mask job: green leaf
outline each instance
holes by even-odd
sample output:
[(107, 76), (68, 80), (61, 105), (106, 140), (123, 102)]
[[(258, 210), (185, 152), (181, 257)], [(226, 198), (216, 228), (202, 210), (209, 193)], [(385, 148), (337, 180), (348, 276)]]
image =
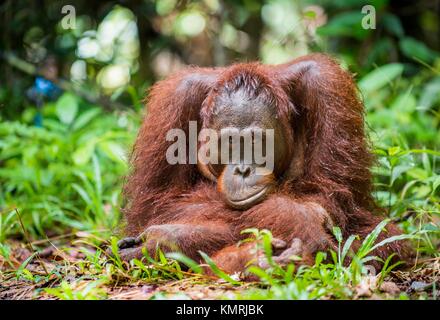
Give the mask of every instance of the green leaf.
[(316, 16), (316, 12), (312, 10), (308, 10), (308, 11), (303, 12), (304, 17), (311, 19), (315, 19), (317, 15)]
[(16, 274), (19, 275), (20, 275), (32, 259), (35, 257), (37, 253), (35, 252), (34, 252), (26, 259), (25, 259), (17, 269)]
[(366, 236), (359, 249), (357, 253), (357, 256), (361, 259), (364, 257), (373, 250), (373, 245), (375, 241), (378, 237), (379, 235), (385, 227), (389, 222), (390, 221), (389, 219), (385, 219), (379, 223), (371, 233)]
[(121, 268), (122, 266), (122, 261), (119, 254), (119, 249), (117, 243), (118, 242), (117, 238), (112, 236), (110, 239), (110, 243), (111, 245), (110, 247), (113, 254), (113, 258), (117, 265)]
[(274, 264), (273, 263), (272, 250), (272, 235), (273, 234), (264, 232), (262, 235), (263, 248), (265, 253), (266, 258), (267, 258), (270, 265)]
[(213, 272), (219, 277), (228, 282), (234, 285), (240, 285), (240, 282), (233, 279), (227, 274), (219, 269), (217, 265), (215, 263), (208, 255), (201, 251), (199, 251), (199, 253), (205, 261), (210, 267)]
[(403, 71), (403, 65), (398, 63), (392, 63), (380, 67), (372, 71), (368, 74), (363, 77), (359, 82), (359, 87), (363, 93), (370, 93), (379, 89), (383, 87), (392, 81), (399, 76), (400, 76)]
[(400, 234), (402, 235), (393, 236), (385, 239), (373, 246), (370, 250), (370, 252), (389, 243), (397, 241), (405, 240), (410, 239), (416, 239), (417, 237), (416, 235), (412, 234)]
[(417, 179), (422, 181), (428, 178), (429, 175), (427, 171), (421, 168), (417, 167), (416, 167), (407, 171), (408, 176), (413, 177), (411, 178)]
[(432, 50), (428, 47), (422, 42), (410, 37), (406, 37), (399, 42), (399, 46), (404, 55), (405, 55), (409, 58), (418, 59), (424, 62), (431, 63), (438, 55), (438, 53)]
[(399, 153), (401, 150), (400, 146), (393, 146), (395, 147), (390, 147), (388, 150), (388, 154), (391, 156), (393, 156)]
[(440, 185), (440, 176), (436, 176), (433, 183), (432, 192), (434, 193), (436, 190)]
[(323, 252), (320, 251), (316, 254), (315, 259), (315, 265), (319, 265), (325, 260), (327, 255), (325, 254), (327, 253)]
[(351, 235), (346, 241), (343, 248), (341, 255), (341, 259), (340, 263), (343, 263), (348, 252), (351, 247), (353, 242), (357, 237), (356, 235)]
[(389, 32), (395, 35), (400, 38), (400, 37), (404, 36), (404, 30), (402, 26), (401, 22), (397, 16), (393, 14), (388, 13), (383, 16), (382, 19), (384, 26)]
[(90, 140), (90, 141), (79, 148), (72, 154), (72, 158), (73, 160), (76, 165), (83, 165), (89, 162), (93, 154), (95, 149), (96, 141), (95, 139)]
[(440, 156), (440, 152), (438, 151), (427, 149), (408, 149), (410, 150), (406, 150), (402, 151), (402, 155), (405, 154), (422, 154), (424, 153), (436, 156)]
[(391, 179), (390, 184), (393, 185), (396, 179), (402, 176), (402, 174), (411, 169), (413, 167), (410, 165), (399, 165), (395, 167), (394, 167), (392, 171)]
[(75, 183), (73, 183), (72, 186), (78, 193), (87, 205), (91, 206), (93, 204), (91, 199), (88, 194), (86, 190), (79, 185)]
[(340, 228), (336, 226), (334, 227), (333, 228), (333, 234), (338, 242), (339, 243), (343, 242), (342, 241), (342, 233)]
[(424, 89), (420, 97), (419, 103), (420, 107), (425, 108), (423, 109), (428, 109), (433, 106), (434, 103), (440, 101), (440, 77), (435, 78), (425, 85)]
[(179, 261), (179, 262), (184, 264), (187, 266), (196, 273), (201, 274), (203, 273), (203, 269), (195, 261), (183, 254), (179, 252), (172, 252), (164, 254), (166, 257), (172, 259)]
[(91, 120), (101, 113), (101, 109), (99, 108), (92, 108), (88, 110), (79, 115), (72, 126), (73, 131), (74, 130), (79, 130), (86, 126)]
[(273, 285), (275, 284), (274, 280), (271, 276), (270, 274), (269, 274), (264, 270), (256, 266), (252, 265), (246, 271), (254, 274), (259, 278), (262, 280), (266, 280), (269, 284)]
[(362, 0), (335, 0), (331, 1), (331, 6), (335, 8), (345, 9), (355, 7), (360, 7), (364, 5), (369, 4), (375, 7), (377, 11), (378, 11), (386, 5), (388, 4), (388, 0), (368, 0), (370, 1)]
[(96, 155), (94, 154), (92, 154), (92, 158), (94, 173), (94, 177), (96, 189), (97, 194), (100, 196), (102, 195), (102, 188), (101, 169), (100, 164)]
[(425, 152), (423, 155), (422, 153), (422, 159), (423, 167), (431, 176), (432, 171), (431, 164), (428, 156)]
[(390, 108), (394, 110), (399, 114), (404, 113), (408, 113), (412, 112), (416, 110), (417, 102), (417, 101), (414, 95), (410, 93), (411, 89), (411, 88), (404, 94), (402, 94), (397, 97), (393, 102)]
[(431, 192), (431, 188), (429, 186), (423, 185), (416, 188), (414, 188), (415, 193), (415, 197), (421, 199), (423, 199), (427, 197)]
[(77, 115), (79, 104), (78, 98), (74, 95), (68, 92), (66, 92), (57, 100), (56, 105), (56, 114), (61, 122), (65, 124), (71, 124)]
[(163, 252), (159, 247), (157, 247), (157, 251), (159, 259), (160, 262), (165, 265), (166, 263), (167, 265), (168, 261)]
[(359, 9), (354, 11), (351, 11), (342, 13), (334, 16), (327, 24), (317, 29), (317, 34), (324, 36), (333, 36), (338, 37), (342, 36), (353, 37), (358, 39), (362, 39), (366, 37), (371, 31), (362, 28), (361, 21), (364, 16)]
[(118, 143), (113, 141), (107, 141), (109, 140), (105, 141), (101, 141), (98, 145), (99, 149), (107, 156), (114, 161), (117, 162), (121, 163), (125, 165), (127, 160), (126, 154), (126, 150)]

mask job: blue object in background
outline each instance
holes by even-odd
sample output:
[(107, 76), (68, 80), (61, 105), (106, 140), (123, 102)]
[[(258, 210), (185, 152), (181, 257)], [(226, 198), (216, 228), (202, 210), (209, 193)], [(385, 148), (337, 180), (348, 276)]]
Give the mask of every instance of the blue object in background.
[(27, 94), (28, 98), (36, 104), (38, 110), (36, 115), (34, 119), (34, 125), (38, 127), (42, 127), (43, 117), (41, 111), (45, 99), (49, 100), (54, 100), (61, 94), (62, 90), (55, 84), (51, 81), (39, 76), (35, 78), (33, 86), (27, 90)]
[(34, 87), (37, 93), (52, 100), (52, 99), (57, 97), (61, 92), (60, 88), (53, 83), (53, 82), (42, 77), (36, 77), (34, 84)]

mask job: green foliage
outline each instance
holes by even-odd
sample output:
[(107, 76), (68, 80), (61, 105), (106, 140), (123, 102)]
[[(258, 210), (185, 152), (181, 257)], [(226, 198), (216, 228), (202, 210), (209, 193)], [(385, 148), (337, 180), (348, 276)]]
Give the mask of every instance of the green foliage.
[(319, 34), (323, 36), (348, 36), (353, 37), (359, 39), (363, 39), (372, 31), (360, 27), (359, 21), (361, 21), (364, 15), (358, 10), (355, 11), (345, 12), (334, 16), (332, 20), (327, 24), (319, 29)]
[[(272, 258), (271, 250), (264, 249), (270, 267), (264, 270), (257, 266), (249, 266), (248, 271), (256, 275), (264, 284), (268, 285), (268, 289), (253, 289), (240, 294), (235, 298), (248, 299), (282, 299), (307, 300), (324, 298), (343, 299), (353, 298), (356, 294), (356, 287), (366, 277), (371, 276), (369, 269), (365, 267), (369, 261), (379, 258), (370, 255), (373, 250), (390, 242), (405, 239), (417, 239), (416, 234), (388, 238), (377, 244), (374, 244), (379, 234), (389, 221), (384, 221), (377, 226), (363, 241), (357, 251), (353, 253), (350, 249), (356, 236), (352, 235), (343, 243), (341, 230), (335, 226), (333, 233), (338, 242), (338, 252), (331, 252), (332, 262), (327, 257), (325, 253), (321, 252), (316, 255), (315, 263), (312, 267), (302, 266), (296, 269), (294, 262), (283, 267), (276, 264)], [(267, 230), (258, 234), (257, 239), (262, 240), (264, 248), (269, 248), (271, 236)], [(389, 266), (389, 258), (385, 263), (381, 273), (381, 279), (401, 262)], [(349, 264), (344, 263), (349, 255), (351, 259)]]
[(123, 112), (112, 114), (104, 114), (101, 109), (84, 103), (72, 93), (66, 93), (54, 104), (47, 104), (44, 109), (42, 129), (29, 123), (14, 121), (3, 121), (0, 125), (0, 205), (2, 211), (0, 218), (0, 241), (4, 241), (9, 235), (20, 233), (13, 207), (17, 207), (23, 215), (24, 224), (28, 232), (34, 236), (45, 236), (50, 229), (52, 233), (62, 233), (67, 228), (109, 230), (113, 228), (119, 223), (120, 188), (121, 177), (126, 173), (126, 159), (125, 155), (133, 140), (138, 121), (135, 114), (130, 112)]
[(104, 289), (99, 287), (103, 282), (98, 280), (90, 282), (83, 287), (78, 288), (71, 285), (65, 281), (62, 281), (60, 286), (56, 288), (46, 288), (45, 292), (51, 295), (56, 297), (61, 300), (95, 300), (106, 299), (107, 295)]
[[(272, 234), (267, 230), (248, 229), (244, 232), (253, 235), (249, 240), (257, 244), (257, 250), (262, 250), (269, 263), (269, 268), (264, 270), (254, 265), (250, 265), (247, 272), (256, 275), (261, 281), (259, 287), (243, 291), (228, 298), (243, 299), (316, 299), (323, 298), (346, 299), (355, 297), (358, 285), (367, 277), (371, 276), (369, 269), (364, 266), (375, 257), (370, 256), (373, 250), (389, 242), (404, 239), (395, 237), (386, 239), (378, 244), (374, 244), (378, 235), (389, 221), (385, 221), (376, 227), (366, 238), (356, 252), (352, 252), (351, 247), (355, 236), (352, 236), (344, 242), (339, 228), (334, 228), (334, 234), (339, 243), (337, 252), (331, 252), (331, 259), (327, 259), (327, 255), (321, 252), (316, 255), (315, 264), (310, 266), (295, 267), (296, 257), (292, 257), (292, 263), (287, 266), (281, 266), (274, 262), (271, 248)], [(85, 255), (85, 259), (79, 261), (74, 265), (63, 266), (64, 269), (75, 270), (76, 279), (66, 281), (62, 273), (56, 268), (44, 277), (46, 282), (50, 279), (57, 279), (60, 283), (54, 287), (44, 289), (45, 294), (64, 300), (81, 299), (104, 299), (108, 297), (108, 288), (116, 284), (122, 285), (139, 281), (147, 283), (159, 283), (171, 280), (181, 280), (185, 279), (191, 283), (209, 283), (212, 287), (211, 277), (204, 275), (202, 268), (189, 258), (179, 253), (170, 253), (166, 255), (159, 251), (154, 259), (146, 253), (142, 260), (134, 259), (128, 263), (121, 261), (118, 255), (117, 244), (117, 238), (112, 237), (109, 246), (112, 252), (111, 256), (92, 243), (85, 241), (81, 250)], [(207, 254), (201, 253), (207, 264), (218, 277), (233, 286), (245, 284), (220, 270)], [(40, 276), (33, 273), (25, 268), (28, 262), (34, 257), (30, 256), (16, 271), (16, 279), (22, 279), (36, 283), (42, 280)], [(379, 282), (400, 263), (390, 264), (388, 258), (380, 275)], [(190, 265), (194, 273), (182, 270), (179, 262)], [(159, 293), (152, 295), (151, 299), (166, 299), (167, 295)], [(409, 239), (417, 239), (417, 234), (403, 236)], [(349, 264), (344, 263), (349, 255), (351, 259)]]
[[(367, 109), (367, 121), (370, 131), (369, 133), (374, 146), (378, 161), (374, 169), (376, 190), (375, 195), (380, 205), (387, 208), (388, 216), (400, 222), (406, 232), (429, 230), (418, 243), (420, 253), (424, 252), (438, 256), (438, 250), (435, 243), (439, 242), (440, 228), (438, 222), (440, 215), (440, 173), (438, 165), (440, 154), (440, 132), (439, 128), (440, 120), (438, 116), (440, 96), (433, 93), (440, 70), (436, 64), (413, 78), (397, 77), (401, 72), (401, 65), (396, 64), (384, 66), (372, 71), (361, 79), (359, 83)], [(382, 74), (381, 79), (377, 78)]]
[(365, 76), (358, 83), (360, 90), (366, 94), (368, 94), (382, 88), (393, 80), (401, 74), (403, 70), (403, 65), (396, 63), (394, 64), (390, 64), (382, 66), (376, 69)]

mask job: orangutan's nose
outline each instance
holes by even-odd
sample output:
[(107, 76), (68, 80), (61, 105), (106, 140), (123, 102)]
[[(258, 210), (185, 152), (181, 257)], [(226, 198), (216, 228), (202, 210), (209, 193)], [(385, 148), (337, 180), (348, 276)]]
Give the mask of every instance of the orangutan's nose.
[(248, 177), (250, 175), (251, 171), (251, 167), (250, 165), (242, 164), (238, 164), (234, 169), (234, 174), (236, 175), (240, 175), (244, 178)]

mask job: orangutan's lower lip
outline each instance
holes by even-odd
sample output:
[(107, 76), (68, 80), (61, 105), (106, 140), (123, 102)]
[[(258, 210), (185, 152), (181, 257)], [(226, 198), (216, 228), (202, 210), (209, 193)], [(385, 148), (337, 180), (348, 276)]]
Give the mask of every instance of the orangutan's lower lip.
[(240, 208), (245, 207), (251, 204), (254, 204), (255, 201), (264, 196), (268, 189), (268, 187), (265, 187), (251, 196), (247, 198), (239, 200), (228, 199), (228, 202), (234, 207)]

